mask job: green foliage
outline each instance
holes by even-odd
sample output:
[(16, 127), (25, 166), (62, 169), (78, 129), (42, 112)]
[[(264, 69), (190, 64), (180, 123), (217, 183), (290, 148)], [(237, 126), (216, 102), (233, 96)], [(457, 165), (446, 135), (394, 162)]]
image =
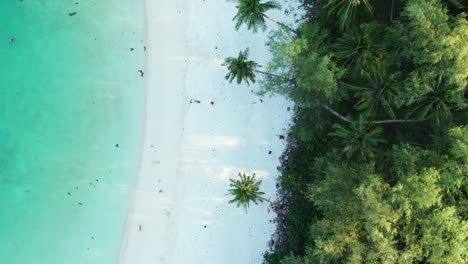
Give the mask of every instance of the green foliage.
[(230, 179), (230, 185), (231, 189), (228, 190), (229, 194), (233, 196), (233, 199), (228, 202), (231, 203), (236, 203), (237, 207), (243, 206), (246, 210), (251, 202), (258, 204), (258, 202), (263, 202), (265, 199), (260, 196), (265, 193), (258, 190), (262, 182), (263, 181), (255, 179), (255, 174), (248, 176), (244, 173), (243, 174), (239, 173), (239, 180)]
[[(468, 84), (468, 28), (467, 18), (458, 4), (439, 0), (371, 1), (327, 1), (327, 5), (318, 12), (311, 10), (306, 14), (323, 15), (318, 22), (309, 21), (300, 26), (300, 35), (293, 35), (286, 27), (270, 34), (268, 45), (273, 56), (267, 70), (273, 75), (263, 81), (260, 94), (282, 94), (294, 101), (297, 109), (289, 136), (293, 143), (280, 181), (282, 189), (288, 193), (288, 216), (285, 222), (287, 239), (284, 251), (265, 255), (265, 262), (271, 264), (352, 263), (468, 263), (468, 141), (466, 92)], [(370, 20), (370, 2), (375, 8), (375, 18)]]
[(294, 90), (290, 93), (290, 97), (297, 103), (305, 105), (310, 105), (310, 103), (320, 99), (331, 102), (337, 99), (337, 95), (339, 95), (337, 79), (341, 74), (341, 72), (330, 59), (328, 56), (321, 56), (317, 53), (313, 52), (301, 60), (297, 62), (298, 66), (302, 69), (298, 74), (297, 79), (298, 89)]
[(234, 16), (233, 21), (235, 21), (235, 29), (237, 30), (244, 24), (246, 25), (248, 30), (253, 30), (253, 32), (257, 32), (259, 28), (265, 30), (266, 28), (264, 14), (267, 11), (273, 9), (279, 9), (280, 7), (279, 3), (275, 1), (268, 1), (264, 3), (260, 3), (260, 0), (240, 0), (238, 5), (236, 6), (237, 10), (237, 14)]
[(389, 188), (378, 176), (373, 174), (372, 166), (361, 166), (357, 168), (335, 164), (329, 164), (327, 171), (327, 178), (311, 186), (310, 197), (323, 213), (324, 218), (311, 225), (311, 235), (315, 240), (315, 246), (307, 257), (315, 263), (391, 263), (396, 257), (396, 251), (394, 247), (392, 224), (396, 222), (398, 216), (391, 206), (382, 202)]
[(444, 205), (442, 189), (439, 183), (440, 177), (438, 170), (434, 169), (422, 170), (420, 174), (401, 175), (399, 182), (392, 187), (384, 182), (382, 177), (375, 174), (371, 166), (362, 166), (358, 168), (329, 163), (327, 170), (327, 178), (311, 186), (310, 191), (310, 197), (322, 212), (324, 217), (311, 225), (311, 236), (315, 238), (315, 243), (306, 258), (315, 263), (394, 263), (398, 262), (411, 263), (425, 262), (430, 263), (465, 263), (468, 259), (468, 250), (465, 246), (468, 238), (468, 223), (460, 218), (454, 207)]
[(294, 39), (288, 30), (281, 28), (280, 30), (272, 32), (269, 36), (269, 40), (267, 44), (273, 57), (267, 68), (269, 72), (282, 77), (280, 78), (269, 78), (262, 83), (261, 95), (268, 93), (277, 94), (281, 94), (289, 96), (300, 96), (294, 88), (298, 87), (298, 80), (293, 83), (283, 81), (286, 80), (296, 79), (297, 74), (297, 69), (296, 65), (300, 64), (304, 64), (304, 60), (308, 59), (311, 52), (315, 52), (320, 54), (320, 56), (324, 55), (325, 50), (321, 45), (327, 36), (327, 32), (321, 29), (318, 24), (305, 25), (302, 29), (300, 36)]
[(261, 90), (257, 93), (262, 96), (268, 93), (271, 94), (286, 94), (290, 92), (293, 85), (289, 82), (285, 82), (285, 80), (294, 80), (295, 74), (293, 67), (296, 56), (306, 48), (306, 44), (304, 41), (294, 40), (293, 39), (289, 31), (281, 27), (278, 31), (272, 31), (269, 35), (269, 39), (267, 44), (271, 53), (274, 54), (273, 58), (268, 65), (267, 70), (270, 73), (280, 77), (276, 78), (267, 78), (261, 82)]
[(468, 40), (468, 23), (463, 14), (453, 18), (448, 15), (447, 10), (438, 0), (411, 0), (407, 5), (402, 13), (402, 20), (390, 28), (387, 40), (394, 49), (394, 57), (400, 57), (406, 68), (406, 77), (402, 82), (403, 91), (399, 93), (398, 102), (412, 108), (412, 112), (417, 112), (420, 117), (426, 117), (432, 115), (438, 118), (454, 110), (460, 110), (466, 108), (464, 95), (468, 82), (468, 48), (466, 44)]
[(283, 257), (283, 256), (277, 253), (271, 252), (265, 252), (263, 256), (263, 264), (280, 264), (280, 262)]
[(306, 259), (296, 256), (287, 256), (281, 260), (280, 264), (314, 264), (311, 262), (307, 260), (309, 259)]
[(224, 62), (222, 66), (227, 66), (228, 70), (228, 74), (224, 78), (230, 82), (232, 82), (235, 78), (238, 85), (244, 80), (249, 86), (249, 81), (255, 83), (255, 70), (260, 66), (256, 62), (248, 60), (249, 52), (248, 48), (244, 51), (240, 51), (237, 58), (231, 57), (227, 57)]
[(456, 127), (451, 129), (448, 133), (450, 137), (451, 141), (451, 145), (450, 154), (461, 163), (468, 164), (468, 127), (464, 126), (460, 127)]
[(468, 235), (467, 222), (460, 219), (454, 207), (448, 207), (443, 204), (443, 194), (439, 182), (440, 177), (439, 172), (435, 169), (428, 169), (419, 174), (411, 175), (404, 175), (405, 178), (393, 188), (392, 195), (390, 200), (394, 207), (400, 212), (401, 216), (396, 226), (400, 232), (397, 237), (401, 250), (400, 260), (409, 263), (417, 261), (425, 261), (428, 263), (466, 263), (468, 260), (468, 252), (466, 246)]

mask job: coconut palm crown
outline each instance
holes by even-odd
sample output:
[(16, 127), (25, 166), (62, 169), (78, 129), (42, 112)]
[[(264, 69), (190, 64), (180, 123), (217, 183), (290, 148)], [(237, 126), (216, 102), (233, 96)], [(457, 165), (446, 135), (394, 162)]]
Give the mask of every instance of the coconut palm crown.
[(258, 63), (248, 60), (249, 52), (248, 48), (244, 51), (240, 51), (237, 58), (231, 57), (226, 58), (222, 66), (227, 66), (228, 70), (228, 74), (224, 78), (231, 83), (235, 78), (238, 85), (244, 80), (250, 86), (249, 80), (255, 84), (255, 74), (256, 68), (261, 67)]
[(339, 143), (342, 147), (342, 152), (348, 159), (368, 160), (374, 157), (378, 151), (378, 145), (386, 142), (383, 137), (383, 129), (380, 127), (375, 127), (365, 121), (361, 115), (359, 120), (351, 123), (349, 129), (338, 124), (333, 124), (335, 131), (329, 134), (337, 138)]
[(241, 24), (246, 24), (248, 30), (253, 30), (253, 32), (257, 32), (260, 27), (262, 30), (266, 30), (265, 19), (265, 12), (272, 9), (279, 9), (280, 7), (279, 3), (275, 1), (269, 1), (262, 3), (258, 0), (240, 0), (239, 5), (235, 7), (238, 9), (236, 16), (234, 16), (233, 21), (235, 21), (235, 29), (237, 30), (243, 25)]
[(269, 201), (261, 196), (265, 193), (258, 190), (262, 182), (263, 181), (255, 179), (255, 173), (251, 176), (249, 176), (244, 173), (239, 173), (239, 178), (241, 179), (236, 180), (230, 179), (230, 185), (231, 189), (228, 190), (229, 194), (233, 196), (233, 199), (228, 202), (231, 203), (236, 203), (237, 208), (243, 206), (246, 210), (251, 202), (258, 204), (258, 202)]

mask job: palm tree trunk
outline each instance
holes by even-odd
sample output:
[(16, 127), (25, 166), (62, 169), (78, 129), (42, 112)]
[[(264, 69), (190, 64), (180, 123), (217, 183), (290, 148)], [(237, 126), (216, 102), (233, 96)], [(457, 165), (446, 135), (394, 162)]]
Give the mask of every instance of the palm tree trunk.
[(335, 116), (341, 120), (345, 122), (351, 123), (352, 121), (349, 120), (349, 119), (342, 115), (337, 112), (327, 105), (325, 104), (321, 104), (320, 102), (320, 106), (321, 106), (326, 110), (328, 111)]
[(254, 69), (254, 72), (258, 73), (271, 77), (282, 79), (282, 80), (295, 83), (295, 80), (286, 78), (281, 76), (277, 75), (267, 72), (259, 70)]
[(292, 32), (297, 36), (299, 36), (299, 32), (293, 29), (285, 24), (278, 21), (264, 14), (263, 15), (264, 17), (269, 20), (276, 24), (281, 26)]
[(393, 16), (394, 4), (394, 0), (392, 0), (391, 5), (390, 20), (390, 22), (393, 22)]
[[(385, 119), (387, 120), (382, 120), (368, 121), (366, 122), (373, 124), (380, 124), (399, 123), (407, 123), (422, 122), (428, 120), (426, 119), (414, 120), (408, 119), (410, 120), (404, 119)], [(353, 122), (352, 121), (334, 110), (329, 106), (325, 104), (320, 103), (320, 106), (342, 121), (349, 123)]]
[(275, 203), (274, 203), (268, 199), (261, 197), (257, 197), (261, 200), (267, 202), (273, 207), (276, 206)]
[(283, 77), (267, 72), (259, 70), (254, 69), (255, 72), (258, 73), (263, 74), (270, 77), (280, 78), (284, 79)]

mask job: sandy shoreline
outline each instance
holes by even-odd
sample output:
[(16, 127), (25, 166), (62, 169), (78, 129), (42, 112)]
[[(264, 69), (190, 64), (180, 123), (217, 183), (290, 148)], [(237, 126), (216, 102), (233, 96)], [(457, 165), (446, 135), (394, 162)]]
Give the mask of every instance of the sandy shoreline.
[[(128, 216), (119, 262), (132, 264), (161, 263), (261, 263), (261, 255), (268, 248), (267, 243), (275, 227), (268, 220), (275, 218), (273, 213), (268, 214), (266, 205), (251, 207), (248, 213), (227, 203), (228, 178), (236, 178), (239, 171), (250, 173), (255, 172), (264, 179), (263, 189), (269, 198), (275, 195), (274, 178), (277, 174), (278, 158), (286, 144), (275, 135), (283, 134), (291, 114), (286, 109), (290, 104), (282, 98), (265, 98), (262, 103), (251, 92), (256, 86), (250, 87), (227, 84), (224, 79), (225, 71), (220, 65), (224, 57), (236, 55), (243, 48), (250, 47), (252, 59), (264, 65), (270, 57), (265, 47), (266, 33), (253, 34), (245, 31), (236, 32), (231, 19), (235, 13), (235, 1), (208, 0), (204, 1), (159, 0), (146, 2), (147, 28), (146, 113), (144, 142), (142, 148), (142, 158), (133, 201)], [(201, 104), (189, 103), (191, 99), (199, 99)]]

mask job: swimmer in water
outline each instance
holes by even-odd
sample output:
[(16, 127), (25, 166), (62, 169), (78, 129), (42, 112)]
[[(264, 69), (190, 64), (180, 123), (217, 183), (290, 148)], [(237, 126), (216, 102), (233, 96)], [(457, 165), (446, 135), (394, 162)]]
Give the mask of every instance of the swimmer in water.
[(10, 38), (7, 40), (11, 43), (12, 43), (16, 40), (14, 38)]

